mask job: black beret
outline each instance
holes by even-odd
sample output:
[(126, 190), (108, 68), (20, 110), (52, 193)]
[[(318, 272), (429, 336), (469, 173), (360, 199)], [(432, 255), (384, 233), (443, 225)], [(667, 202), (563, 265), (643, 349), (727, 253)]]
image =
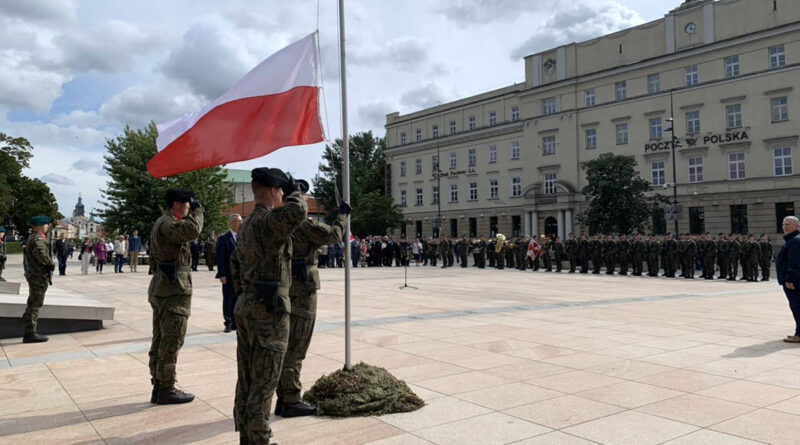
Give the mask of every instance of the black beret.
[(168, 189), (165, 195), (165, 201), (169, 204), (176, 202), (182, 202), (180, 203), (190, 202), (195, 195), (192, 191), (179, 189)]
[(251, 180), (267, 187), (283, 187), (289, 184), (290, 181), (288, 176), (281, 170), (277, 168), (270, 168), (262, 167), (251, 170)]

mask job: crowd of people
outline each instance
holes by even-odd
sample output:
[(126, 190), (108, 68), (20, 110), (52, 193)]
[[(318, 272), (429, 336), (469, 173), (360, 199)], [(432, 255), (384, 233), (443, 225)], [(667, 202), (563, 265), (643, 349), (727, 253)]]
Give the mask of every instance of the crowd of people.
[(463, 236), (459, 239), (446, 236), (395, 240), (390, 236), (372, 236), (351, 241), (351, 258), (354, 267), (384, 267), (416, 265), (446, 268), (458, 264), (462, 267), (472, 266), (482, 268), (555, 271), (560, 273), (566, 261), (570, 273), (612, 274), (641, 276), (645, 273), (649, 276), (656, 276), (663, 268), (663, 276), (672, 278), (679, 277), (693, 279), (699, 270), (699, 278), (737, 280), (741, 267), (741, 280), (756, 281), (768, 281), (774, 256), (771, 241), (764, 233), (757, 239), (751, 234), (719, 234), (715, 237), (708, 233), (697, 235), (685, 233), (676, 238), (671, 233), (658, 237), (652, 234), (646, 237), (641, 234), (629, 235), (587, 235), (583, 232), (577, 237), (572, 233), (564, 242), (558, 236), (544, 237), (520, 237), (507, 239), (502, 234), (486, 239), (482, 236), (471, 238)]
[(66, 275), (67, 269), (67, 260), (73, 258), (76, 250), (81, 267), (81, 274), (88, 275), (90, 268), (94, 268), (96, 274), (102, 274), (106, 265), (113, 265), (114, 273), (124, 273), (124, 266), (127, 265), (130, 272), (138, 272), (138, 259), (143, 245), (137, 229), (130, 235), (123, 235), (107, 238), (101, 236), (94, 238), (87, 236), (80, 242), (66, 238), (66, 234), (62, 233), (54, 243), (52, 251), (52, 256), (57, 259), (59, 275)]

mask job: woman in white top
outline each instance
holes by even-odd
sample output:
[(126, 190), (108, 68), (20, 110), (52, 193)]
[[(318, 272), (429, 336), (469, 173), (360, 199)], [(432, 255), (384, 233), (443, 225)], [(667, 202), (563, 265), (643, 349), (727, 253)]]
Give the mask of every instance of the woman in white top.
[(418, 237), (412, 244), (412, 253), (415, 261), (415, 265), (418, 267), (420, 264), (420, 258), (422, 249), (422, 245)]

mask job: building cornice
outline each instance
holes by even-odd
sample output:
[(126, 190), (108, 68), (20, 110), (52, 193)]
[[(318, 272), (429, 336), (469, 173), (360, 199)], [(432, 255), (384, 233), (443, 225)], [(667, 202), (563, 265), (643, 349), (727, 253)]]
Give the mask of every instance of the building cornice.
[(439, 149), (453, 145), (479, 140), (483, 141), (488, 138), (507, 135), (518, 132), (522, 132), (524, 121), (521, 120), (516, 122), (511, 122), (468, 132), (445, 136), (438, 139), (430, 139), (419, 142), (389, 148), (387, 147), (386, 151), (387, 156), (394, 156), (424, 151), (432, 149), (436, 149), (438, 144)]

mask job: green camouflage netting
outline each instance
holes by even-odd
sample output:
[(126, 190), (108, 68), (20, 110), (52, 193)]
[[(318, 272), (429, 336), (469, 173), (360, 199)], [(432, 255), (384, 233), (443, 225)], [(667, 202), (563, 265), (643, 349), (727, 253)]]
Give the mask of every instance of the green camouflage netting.
[(424, 401), (417, 396), (403, 381), (397, 379), (385, 369), (361, 363), (354, 365), (350, 371), (343, 369), (322, 377), (304, 394), (303, 398), (318, 405), (318, 415), (339, 416), (343, 417), (379, 415), (414, 411), (424, 406)]

